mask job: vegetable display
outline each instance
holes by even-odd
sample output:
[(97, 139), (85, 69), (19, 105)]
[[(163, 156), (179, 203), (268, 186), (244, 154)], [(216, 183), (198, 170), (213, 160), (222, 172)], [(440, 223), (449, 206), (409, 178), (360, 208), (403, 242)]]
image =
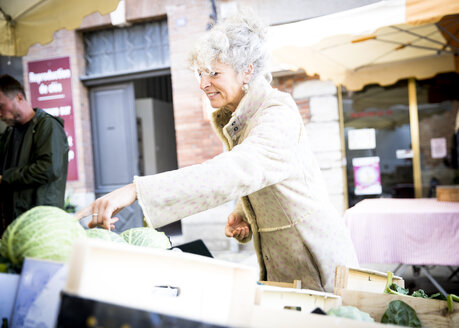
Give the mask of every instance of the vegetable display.
[(141, 227), (137, 228), (132, 228), (121, 233), (121, 237), (123, 237), (126, 242), (133, 245), (146, 247), (153, 248), (168, 249), (171, 247), (171, 243), (169, 239), (164, 232), (160, 232), (152, 228)]
[(409, 290), (401, 287), (396, 284), (392, 283), (393, 277), (393, 273), (389, 271), (387, 274), (387, 280), (384, 292), (390, 294), (392, 294), (404, 296), (408, 296), (426, 298), (442, 300), (446, 300), (447, 302), (448, 310), (450, 313), (453, 312), (454, 305), (453, 303), (454, 301), (459, 302), (459, 296), (452, 294), (447, 295), (446, 297), (440, 293), (435, 293), (429, 297), (422, 289), (415, 291), (409, 296)]
[(0, 247), (0, 255), (10, 260), (13, 265), (18, 266), (22, 265), (24, 258), (28, 257), (53, 260), (58, 261), (65, 261), (69, 258), (74, 240), (85, 236), (84, 229), (77, 220), (60, 208), (49, 206), (37, 206), (24, 213), (12, 222), (5, 231), (2, 237)]
[(170, 240), (163, 232), (159, 232), (152, 228), (134, 228), (127, 230), (120, 234), (103, 229), (97, 228), (85, 230), (77, 220), (60, 208), (51, 206), (37, 206), (24, 213), (12, 222), (3, 234), (0, 243), (0, 272), (20, 272), (25, 257), (51, 260), (64, 262), (69, 259), (74, 241), (79, 238), (95, 238), (118, 243), (127, 243), (143, 247), (167, 249), (171, 247)]

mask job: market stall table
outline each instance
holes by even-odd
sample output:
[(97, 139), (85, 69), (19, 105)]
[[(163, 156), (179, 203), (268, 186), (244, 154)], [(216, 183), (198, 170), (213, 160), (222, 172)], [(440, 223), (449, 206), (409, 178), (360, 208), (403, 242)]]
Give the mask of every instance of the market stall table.
[(344, 216), (346, 224), (350, 231), (360, 264), (402, 264), (417, 265), (421, 267), (428, 278), (441, 292), (445, 293), (441, 287), (430, 275), (426, 267), (428, 265), (459, 266), (459, 254), (457, 245), (459, 245), (459, 202), (441, 202), (431, 198), (411, 199), (365, 199), (346, 211)]

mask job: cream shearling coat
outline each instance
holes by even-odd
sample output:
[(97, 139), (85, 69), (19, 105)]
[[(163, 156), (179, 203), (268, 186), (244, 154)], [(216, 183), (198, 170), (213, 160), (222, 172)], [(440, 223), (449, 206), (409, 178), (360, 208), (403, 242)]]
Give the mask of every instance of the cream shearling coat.
[(227, 151), (203, 163), (151, 176), (135, 177), (137, 196), (149, 226), (159, 227), (188, 216), (240, 198), (235, 210), (241, 212), (249, 223), (260, 268), (260, 280), (291, 282), (300, 279), (304, 288), (332, 292), (333, 288), (334, 273), (336, 265), (358, 266), (357, 258), (350, 237), (343, 220), (330, 203), (321, 173), (308, 145), (303, 122), (296, 105), (290, 95), (274, 89), (261, 77), (253, 82), (234, 113), (224, 108), (213, 112), (213, 127), (226, 146)]

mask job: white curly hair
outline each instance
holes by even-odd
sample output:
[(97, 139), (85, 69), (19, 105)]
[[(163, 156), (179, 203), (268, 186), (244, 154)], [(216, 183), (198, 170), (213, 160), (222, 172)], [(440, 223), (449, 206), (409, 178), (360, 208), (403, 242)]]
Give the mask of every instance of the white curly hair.
[(253, 65), (252, 82), (259, 76), (264, 76), (267, 81), (271, 83), (272, 77), (268, 65), (270, 57), (270, 53), (267, 45), (267, 26), (257, 17), (251, 11), (241, 11), (218, 22), (198, 40), (190, 54), (189, 60), (191, 69), (196, 70), (212, 71), (212, 62), (217, 61), (230, 65), (237, 73), (248, 71), (250, 65)]

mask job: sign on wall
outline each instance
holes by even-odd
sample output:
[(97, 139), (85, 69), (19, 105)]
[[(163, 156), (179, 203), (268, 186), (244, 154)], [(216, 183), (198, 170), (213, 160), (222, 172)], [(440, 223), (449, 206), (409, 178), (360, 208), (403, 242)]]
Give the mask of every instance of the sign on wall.
[(28, 62), (28, 76), (31, 99), (31, 103), (34, 108), (40, 108), (50, 114), (56, 116), (61, 117), (64, 121), (64, 127), (68, 140), (69, 148), (68, 181), (78, 180), (77, 154), (75, 140), (74, 114), (73, 105), (73, 100), (71, 79), (70, 58), (68, 57), (58, 58)]

